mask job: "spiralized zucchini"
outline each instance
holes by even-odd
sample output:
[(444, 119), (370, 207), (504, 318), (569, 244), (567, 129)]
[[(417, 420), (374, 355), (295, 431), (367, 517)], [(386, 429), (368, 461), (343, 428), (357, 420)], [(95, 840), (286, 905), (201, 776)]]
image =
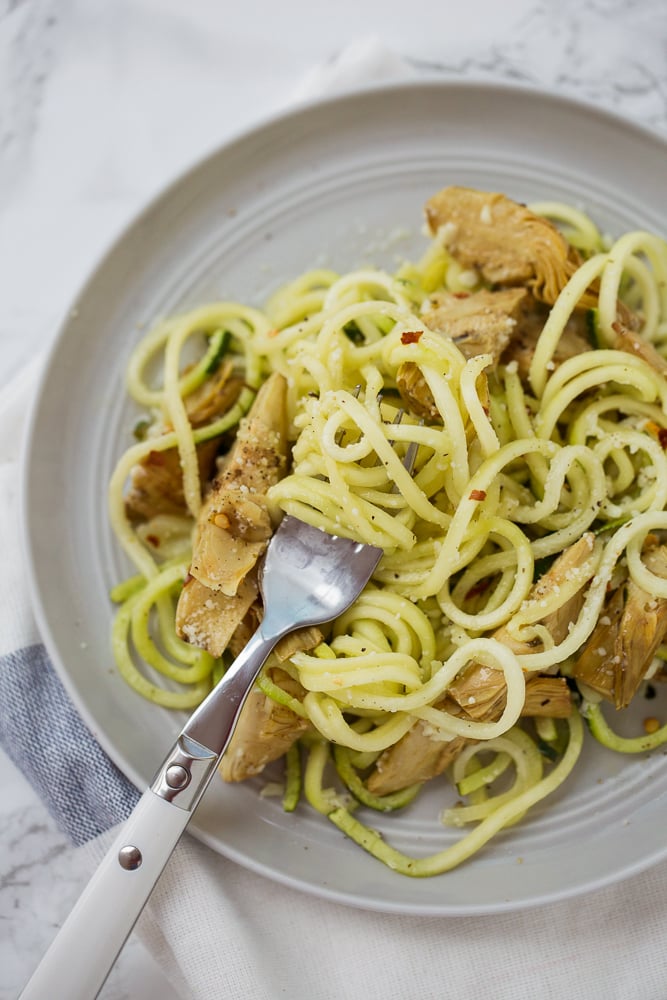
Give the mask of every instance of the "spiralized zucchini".
[[(286, 693), (265, 672), (258, 683), (265, 695), (309, 720), (304, 787), (308, 801), (362, 847), (397, 871), (416, 876), (438, 874), (462, 862), (566, 779), (582, 749), (583, 727), (576, 711), (567, 722), (567, 744), (555, 751), (556, 725), (542, 720), (531, 735), (520, 726), (527, 680), (536, 672), (557, 671), (591, 636), (618, 565), (625, 560), (631, 580), (661, 598), (667, 598), (667, 582), (649, 571), (640, 556), (650, 534), (667, 530), (667, 457), (660, 431), (667, 430), (667, 379), (643, 359), (613, 347), (618, 298), (644, 315), (643, 336), (667, 354), (667, 248), (661, 239), (642, 231), (626, 234), (610, 246), (581, 210), (548, 201), (531, 208), (558, 223), (584, 258), (547, 315), (525, 382), (513, 362), (492, 368), (489, 354), (466, 359), (452, 340), (424, 324), (424, 308), (435, 291), (463, 294), (484, 286), (478, 273), (460, 267), (437, 236), (419, 262), (403, 264), (395, 274), (369, 268), (340, 275), (326, 269), (307, 272), (276, 292), (263, 310), (229, 302), (213, 303), (158, 324), (137, 346), (128, 364), (128, 393), (148, 414), (149, 435), (121, 456), (108, 488), (112, 526), (137, 573), (113, 592), (119, 606), (112, 639), (120, 673), (138, 693), (162, 706), (190, 709), (205, 696), (225, 664), (175, 637), (174, 608), (191, 557), (188, 535), (201, 508), (202, 492), (196, 449), (200, 442), (234, 431), (268, 373), (281, 372), (287, 379), (292, 469), (269, 493), (274, 506), (322, 529), (381, 547), (386, 553), (365, 592), (314, 651), (296, 653), (283, 666), (307, 691), (301, 701)], [(452, 779), (469, 803), (443, 812), (446, 823), (477, 824), (458, 844), (430, 858), (411, 859), (390, 847), (352, 814), (359, 802), (378, 810), (404, 807), (420, 789), (374, 797), (362, 778), (383, 751), (395, 744), (418, 723), (443, 745), (458, 737), (472, 741), (453, 766)], [(178, 450), (187, 511), (167, 561), (126, 516), (124, 493), (131, 470), (149, 454)], [(536, 602), (528, 599), (540, 562), (557, 556), (591, 529), (598, 538), (571, 591), (589, 581), (582, 609), (564, 639), (556, 643), (540, 622), (565, 603), (568, 585)], [(471, 661), (502, 672), (507, 691), (503, 709), (492, 721), (475, 721), (452, 709), (446, 691)], [(222, 353), (230, 357), (246, 385), (232, 408), (203, 427), (191, 428), (186, 401), (214, 369)], [(557, 347), (583, 293), (597, 288), (598, 305), (591, 319), (598, 345), (555, 366)], [(402, 365), (415, 365), (434, 403), (434, 416), (424, 420), (399, 398), (398, 373)], [(299, 750), (290, 750), (285, 809), (296, 809), (302, 777)], [(333, 758), (349, 798), (327, 787)], [(418, 446), (414, 473), (409, 475), (401, 461), (410, 445)], [(591, 726), (611, 743), (600, 712), (589, 709)], [(493, 638), (501, 626), (512, 643)], [(196, 343), (195, 361), (185, 364)]]

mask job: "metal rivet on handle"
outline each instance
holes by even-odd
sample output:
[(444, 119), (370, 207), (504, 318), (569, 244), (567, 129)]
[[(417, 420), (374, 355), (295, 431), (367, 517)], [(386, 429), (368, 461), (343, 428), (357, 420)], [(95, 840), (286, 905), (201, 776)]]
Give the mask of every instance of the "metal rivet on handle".
[(135, 845), (124, 845), (119, 851), (118, 860), (122, 868), (129, 871), (133, 871), (139, 868), (143, 860), (141, 852)]
[(190, 778), (190, 773), (181, 765), (175, 764), (168, 767), (165, 774), (165, 779), (167, 784), (170, 788), (179, 790), (185, 788), (189, 782)]

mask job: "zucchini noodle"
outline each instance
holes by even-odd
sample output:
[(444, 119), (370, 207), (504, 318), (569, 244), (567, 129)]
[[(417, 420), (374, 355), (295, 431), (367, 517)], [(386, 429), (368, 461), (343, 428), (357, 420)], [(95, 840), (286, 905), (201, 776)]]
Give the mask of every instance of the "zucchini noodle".
[[(528, 208), (557, 225), (569, 242), (569, 267), (548, 306), (531, 298), (537, 333), (515, 338), (516, 315), (503, 316), (509, 347), (501, 354), (492, 340), (471, 351), (453, 319), (439, 321), (439, 308), (464, 309), (479, 296), (510, 293), (517, 282), (494, 282), (458, 256), (447, 224), (439, 227), (420, 260), (403, 263), (394, 274), (377, 269), (307, 271), (276, 291), (262, 309), (220, 301), (160, 322), (139, 341), (127, 364), (127, 392), (144, 415), (141, 438), (121, 455), (109, 483), (110, 523), (132, 568), (111, 594), (118, 607), (111, 640), (120, 675), (142, 696), (164, 707), (187, 709), (199, 704), (232, 660), (228, 649), (216, 656), (183, 640), (176, 609), (194, 566), (192, 555), (212, 480), (248, 419), (258, 388), (276, 372), (285, 378), (288, 471), (268, 488), (266, 504), (272, 519), (286, 512), (324, 530), (382, 548), (385, 554), (360, 598), (311, 646), (270, 658), (256, 685), (267, 704), (298, 722), (301, 739), (286, 750), (284, 809), (294, 811), (302, 797), (372, 855), (403, 875), (436, 875), (462, 863), (566, 780), (583, 748), (582, 718), (566, 690), (567, 712), (529, 710), (531, 685), (568, 676), (605, 620), (610, 593), (633, 586), (656, 602), (667, 601), (667, 581), (645, 555), (667, 535), (667, 244), (641, 229), (610, 242), (579, 208), (545, 200)], [(430, 751), (452, 756), (447, 771), (466, 803), (442, 808), (443, 822), (458, 827), (475, 824), (455, 845), (428, 858), (412, 858), (395, 850), (353, 814), (360, 807), (386, 812), (408, 807), (425, 782), (423, 775), (388, 793), (371, 790), (395, 750), (419, 733)], [(597, 706), (586, 702), (584, 713), (594, 737), (611, 749), (632, 753), (663, 745), (667, 730), (630, 740), (616, 736)], [(478, 694), (458, 695), (458, 687), (477, 675), (500, 692), (488, 711), (476, 710)], [(192, 415), (217, 376), (225, 405)], [(566, 555), (585, 543), (576, 562), (554, 583), (539, 585)], [(163, 510), (166, 476), (174, 471), (178, 489)], [(132, 505), (153, 491), (159, 497), (155, 513)], [(412, 474), (403, 465), (409, 448), (417, 453)]]
[[(569, 721), (570, 737), (567, 748), (560, 761), (547, 777), (543, 777), (526, 787), (521, 783), (520, 790), (496, 803), (496, 807), (488, 810), (476, 827), (449, 848), (430, 856), (417, 858), (405, 854), (388, 845), (378, 833), (356, 819), (350, 809), (337, 803), (332, 796), (328, 796), (319, 788), (311, 788), (309, 801), (343, 832), (365, 850), (393, 870), (412, 877), (428, 877), (444, 873), (458, 866), (483, 847), (492, 837), (517, 820), (532, 806), (550, 794), (564, 782), (574, 767), (581, 752), (583, 740), (583, 726), (579, 716), (575, 713)], [(312, 786), (321, 777), (326, 761), (326, 745), (322, 746), (311, 778)]]

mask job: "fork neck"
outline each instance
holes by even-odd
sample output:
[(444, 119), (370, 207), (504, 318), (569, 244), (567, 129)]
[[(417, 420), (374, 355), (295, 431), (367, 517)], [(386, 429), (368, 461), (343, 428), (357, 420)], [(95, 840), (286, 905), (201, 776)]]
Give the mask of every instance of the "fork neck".
[(216, 756), (221, 756), (229, 743), (239, 715), (248, 694), (261, 668), (282, 635), (269, 632), (270, 623), (265, 619), (210, 694), (193, 714), (184, 727), (182, 734), (194, 740)]

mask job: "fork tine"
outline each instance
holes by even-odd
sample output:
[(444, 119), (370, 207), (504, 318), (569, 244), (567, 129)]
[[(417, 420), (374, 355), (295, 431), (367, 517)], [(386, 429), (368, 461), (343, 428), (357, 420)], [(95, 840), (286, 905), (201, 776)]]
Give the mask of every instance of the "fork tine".
[[(419, 446), (418, 442), (412, 441), (409, 445), (402, 463), (405, 469), (412, 475)], [(400, 424), (406, 411), (401, 407), (398, 411), (392, 423), (394, 425)], [(398, 492), (398, 488), (395, 482), (392, 487), (392, 492)], [(422, 426), (424, 422), (422, 418), (418, 426)], [(393, 446), (395, 442), (392, 439), (389, 443)]]
[[(335, 443), (340, 447), (342, 447), (343, 442), (345, 439), (347, 431), (342, 427), (337, 433), (335, 439)], [(361, 391), (361, 383), (358, 383), (352, 391), (352, 395), (353, 395), (355, 399), (358, 399)]]
[(409, 445), (403, 460), (403, 464), (406, 470), (412, 475), (419, 447), (419, 443), (416, 441), (412, 441)]
[[(419, 446), (418, 442), (411, 442), (409, 445), (403, 460), (403, 464), (407, 471), (412, 474)], [(400, 424), (406, 412), (404, 408), (400, 408), (392, 421), (392, 425), (396, 425)], [(336, 436), (336, 444), (341, 446), (346, 436), (346, 431), (342, 428)], [(357, 384), (353, 391), (354, 397), (358, 399), (361, 389), (361, 384)], [(383, 394), (381, 390), (377, 395), (377, 399), (378, 405), (382, 404)], [(392, 492), (397, 492), (396, 483), (392, 485)], [(392, 446), (396, 443), (391, 438), (389, 442)], [(419, 423), (421, 427), (424, 422), (422, 418)]]

